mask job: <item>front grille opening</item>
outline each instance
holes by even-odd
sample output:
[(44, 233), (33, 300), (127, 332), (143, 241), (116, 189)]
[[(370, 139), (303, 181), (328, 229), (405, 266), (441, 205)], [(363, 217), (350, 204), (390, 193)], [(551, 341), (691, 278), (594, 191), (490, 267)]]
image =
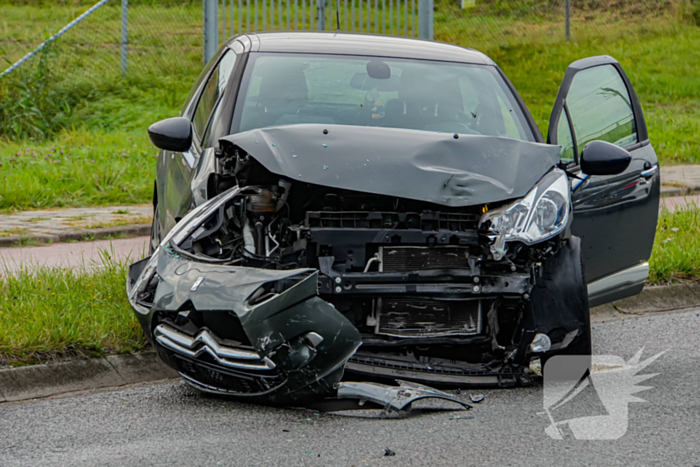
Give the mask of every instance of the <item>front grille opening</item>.
[(395, 247), (379, 247), (379, 256), (380, 270), (384, 272), (400, 272), (431, 269), (459, 269), (470, 268), (469, 261), (469, 248), (463, 247), (432, 247), (399, 246)]
[(312, 228), (341, 228), (364, 229), (415, 229), (425, 231), (434, 231), (445, 230), (462, 232), (475, 229), (479, 218), (476, 214), (464, 213), (450, 213), (426, 211), (422, 212), (389, 212), (367, 211), (308, 211), (306, 215), (306, 226)]
[(383, 297), (376, 299), (373, 315), (368, 318), (368, 322), (373, 321), (376, 334), (399, 337), (471, 336), (481, 333), (482, 323), (482, 311), (481, 300), (476, 299), (468, 300), (437, 300), (433, 298), (421, 297)]
[(269, 374), (257, 374), (240, 371), (225, 369), (220, 366), (200, 360), (190, 358), (171, 351), (165, 350), (172, 361), (176, 363), (178, 371), (205, 385), (233, 393), (244, 395), (253, 395), (267, 392), (282, 385), (286, 380), (282, 375), (276, 372)]

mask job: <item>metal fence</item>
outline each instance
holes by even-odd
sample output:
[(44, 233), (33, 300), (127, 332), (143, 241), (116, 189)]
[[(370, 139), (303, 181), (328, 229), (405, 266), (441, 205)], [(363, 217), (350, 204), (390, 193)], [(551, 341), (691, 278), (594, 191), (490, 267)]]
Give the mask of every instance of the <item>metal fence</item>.
[[(190, 73), (202, 66), (202, 0), (182, 2), (131, 1), (129, 5), (123, 0), (103, 0), (92, 6), (57, 6), (52, 8), (34, 7), (23, 5), (12, 6), (2, 5), (3, 10), (14, 21), (6, 23), (10, 31), (0, 43), (0, 68), (4, 74), (12, 69), (11, 65), (25, 59), (22, 68), (37, 62), (36, 56), (42, 53), (50, 53), (51, 65), (58, 74), (72, 78), (90, 78), (108, 75), (118, 75), (124, 71), (137, 73), (148, 72)], [(70, 23), (66, 25), (66, 19), (71, 19)]]
[[(67, 79), (91, 79), (114, 75), (143, 76), (162, 74), (173, 76), (191, 76), (201, 69), (203, 58), (212, 53), (224, 39), (240, 32), (270, 30), (336, 29), (339, 18), (340, 30), (409, 36), (434, 37), (438, 40), (485, 49), (537, 42), (554, 42), (598, 37), (603, 41), (612, 29), (618, 34), (652, 28), (665, 21), (686, 21), (694, 0), (102, 0), (95, 4), (69, 3), (43, 7), (27, 2), (1, 3), (5, 18), (4, 35), (0, 37), (0, 73), (8, 76), (18, 68), (31, 67), (36, 55), (50, 52), (55, 75)], [(205, 15), (205, 5), (213, 6), (209, 13)]]
[(200, 68), (226, 38), (242, 32), (274, 30), (335, 30), (340, 18), (340, 29), (344, 31), (413, 36), (418, 36), (418, 3), (432, 4), (431, 0), (287, 0), (101, 0), (94, 5), (81, 7), (60, 6), (45, 8), (22, 5), (3, 5), (12, 20), (16, 17), (27, 18), (4, 24), (9, 33), (0, 40), (0, 79), (21, 67), (31, 66), (37, 55), (50, 51), (52, 66), (67, 76), (87, 76), (120, 73), (167, 72), (171, 74), (188, 73)]
[(599, 42), (623, 37), (627, 34), (645, 33), (669, 24), (692, 23), (692, 2), (698, 0), (462, 0), (448, 1), (436, 0), (435, 17), (435, 39), (488, 50), (500, 46), (505, 47), (532, 43), (537, 44), (585, 40)]
[(296, 30), (334, 30), (414, 37), (432, 39), (432, 22), (433, 0), (219, 0), (204, 1), (204, 57), (206, 61), (213, 55), (219, 43), (219, 30), (225, 38), (241, 33), (263, 31)]
[(366, 0), (362, 1), (350, 0), (274, 0), (270, 3), (256, 0), (221, 0), (218, 10), (224, 37), (246, 32), (273, 30), (339, 30), (353, 32), (358, 31), (371, 33), (410, 36), (419, 36), (417, 12), (419, 3), (433, 4), (422, 0)]

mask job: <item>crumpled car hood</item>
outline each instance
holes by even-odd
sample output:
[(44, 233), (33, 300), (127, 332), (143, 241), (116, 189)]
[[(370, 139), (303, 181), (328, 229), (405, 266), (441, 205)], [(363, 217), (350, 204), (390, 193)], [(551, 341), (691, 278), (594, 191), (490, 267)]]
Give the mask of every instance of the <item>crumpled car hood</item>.
[(271, 172), (291, 179), (331, 187), (424, 201), (454, 207), (460, 207), (500, 201), (524, 196), (542, 176), (560, 161), (560, 147), (493, 136), (457, 135), (423, 131), (388, 128), (338, 125), (301, 124), (252, 130), (225, 137), (221, 141), (230, 143), (244, 150)]

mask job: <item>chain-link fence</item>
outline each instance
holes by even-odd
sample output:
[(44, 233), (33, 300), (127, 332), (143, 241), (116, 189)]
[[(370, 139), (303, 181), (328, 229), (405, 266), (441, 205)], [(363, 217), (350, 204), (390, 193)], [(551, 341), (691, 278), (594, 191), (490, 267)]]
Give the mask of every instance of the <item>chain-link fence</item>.
[[(92, 12), (51, 43), (52, 64), (61, 74), (79, 77), (110, 74), (151, 72), (177, 75), (194, 73), (201, 68), (203, 48), (203, 0), (102, 0)], [(434, 37), (439, 40), (488, 49), (495, 45), (511, 45), (532, 42), (551, 42), (595, 36), (604, 37), (607, 32), (652, 28), (664, 21), (692, 19), (694, 0), (434, 0)], [(340, 30), (373, 32), (417, 36), (416, 0), (219, 0), (219, 40), (241, 31), (292, 29), (335, 29), (335, 6), (340, 6)], [(43, 7), (34, 2), (1, 4), (5, 15), (3, 37), (0, 41), (0, 73), (89, 10), (92, 5), (82, 1)], [(32, 66), (31, 58), (24, 66)]]
[[(195, 72), (202, 67), (204, 40), (204, 0), (102, 0), (94, 4), (79, 3), (42, 8), (35, 3), (2, 5), (10, 18), (5, 23), (5, 37), (0, 40), (0, 77), (22, 67), (32, 67), (41, 53), (50, 53), (53, 70), (72, 78), (125, 74), (166, 73), (176, 76)], [(219, 43), (238, 33), (271, 30), (335, 30), (338, 12), (342, 31), (418, 36), (417, 8), (418, 0), (205, 0), (216, 5), (215, 11)], [(45, 47), (41, 46), (48, 39)]]
[[(3, 5), (3, 11), (10, 15), (11, 22), (5, 22), (5, 37), (0, 43), (0, 55), (4, 64), (0, 69), (4, 71), (73, 21), (79, 20), (71, 29), (47, 44), (54, 71), (73, 78), (90, 78), (132, 71), (138, 75), (147, 72), (177, 74), (196, 72), (202, 65), (202, 0), (176, 1), (132, 0), (128, 3), (121, 0), (107, 0), (96, 4), (90, 15), (79, 17), (91, 8), (84, 5), (61, 5), (45, 8), (27, 5)], [(37, 61), (31, 56), (23, 66), (30, 66)]]

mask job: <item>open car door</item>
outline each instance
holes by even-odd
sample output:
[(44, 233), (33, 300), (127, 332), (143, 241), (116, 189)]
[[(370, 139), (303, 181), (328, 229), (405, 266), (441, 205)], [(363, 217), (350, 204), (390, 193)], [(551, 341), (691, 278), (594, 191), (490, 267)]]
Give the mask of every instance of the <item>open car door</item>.
[[(574, 214), (572, 233), (582, 239), (582, 252), (588, 287), (590, 305), (595, 306), (639, 293), (648, 277), (649, 268), (648, 261), (653, 245), (659, 208), (660, 182), (658, 159), (650, 142), (640, 104), (627, 76), (618, 62), (610, 56), (599, 56), (576, 61), (568, 68), (558, 94), (549, 122), (548, 143), (562, 145), (562, 163), (567, 171), (578, 178), (572, 178), (572, 198)], [(587, 175), (581, 171), (580, 157), (587, 144), (595, 140), (607, 141), (628, 150), (632, 158), (626, 170), (618, 175)]]

